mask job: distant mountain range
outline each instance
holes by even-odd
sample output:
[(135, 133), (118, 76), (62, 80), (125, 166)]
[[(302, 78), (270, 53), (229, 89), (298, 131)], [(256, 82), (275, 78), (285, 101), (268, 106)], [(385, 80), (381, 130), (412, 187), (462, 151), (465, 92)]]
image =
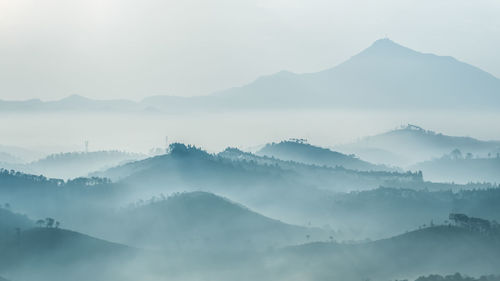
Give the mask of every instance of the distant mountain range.
[(348, 144), (335, 146), (335, 149), (342, 152), (355, 154), (371, 162), (389, 164), (404, 167), (420, 162), (429, 160), (440, 157), (456, 149), (460, 150), (463, 154), (471, 153), (475, 156), (479, 155), (485, 158), (488, 154), (495, 155), (500, 151), (500, 141), (486, 141), (475, 139), (471, 137), (450, 136), (424, 129), (414, 125), (409, 125), (381, 134), (364, 138), (356, 142)]
[(386, 38), (375, 42), (368, 48), (339, 65), (333, 68), (314, 73), (298, 74), (285, 71), (259, 78), (250, 84), (225, 90), (211, 95), (186, 98), (171, 96), (158, 96), (147, 98), (139, 102), (124, 100), (94, 100), (75, 95), (56, 101), (43, 102), (39, 100), (15, 101), (0, 101), (0, 111), (28, 111), (32, 112), (49, 111), (96, 111), (111, 112), (115, 111), (138, 112), (172, 112), (196, 110), (271, 109), (282, 108), (346, 108), (381, 109), (497, 109), (500, 102), (500, 80), (486, 72), (450, 57), (421, 53), (402, 46)]

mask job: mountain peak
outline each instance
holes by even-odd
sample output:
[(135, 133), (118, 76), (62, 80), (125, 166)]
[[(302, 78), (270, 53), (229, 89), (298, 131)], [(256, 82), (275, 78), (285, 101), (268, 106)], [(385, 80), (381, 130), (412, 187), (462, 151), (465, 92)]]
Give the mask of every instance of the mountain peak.
[(74, 94), (72, 95), (70, 95), (60, 100), (61, 101), (81, 102), (82, 101), (90, 101), (91, 99), (85, 97), (80, 95)]
[(403, 46), (395, 42), (388, 38), (383, 38), (377, 40), (369, 47), (359, 54), (366, 54), (379, 56), (382, 55), (390, 55), (390, 56), (406, 54), (414, 54), (418, 52)]

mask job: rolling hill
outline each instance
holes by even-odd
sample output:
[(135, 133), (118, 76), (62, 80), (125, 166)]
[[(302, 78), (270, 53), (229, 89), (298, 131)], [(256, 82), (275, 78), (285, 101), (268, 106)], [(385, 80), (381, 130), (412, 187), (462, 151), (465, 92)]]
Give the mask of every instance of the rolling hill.
[(128, 162), (145, 158), (145, 155), (130, 153), (119, 151), (96, 151), (92, 152), (72, 152), (68, 153), (52, 154), (46, 157), (25, 165), (26, 172), (41, 174), (47, 177), (60, 178), (68, 179), (69, 178), (84, 177), (93, 172), (106, 169), (115, 166)]
[(495, 155), (495, 158), (470, 158), (464, 157), (459, 159), (451, 158), (446, 155), (446, 156), (440, 158), (418, 163), (410, 167), (410, 169), (422, 171), (426, 180), (441, 182), (455, 182), (459, 183), (478, 182), (483, 182), (500, 183), (500, 157)]
[(451, 136), (438, 133), (413, 125), (409, 125), (387, 132), (377, 135), (364, 138), (354, 143), (337, 146), (336, 149), (346, 153), (354, 153), (367, 160), (376, 163), (385, 163), (407, 167), (409, 165), (439, 157), (455, 149), (458, 149), (464, 152), (469, 152), (475, 155), (480, 155), (485, 156), (489, 153), (493, 153), (500, 150), (500, 141), (483, 141), (469, 137)]
[[(182, 144), (173, 144), (170, 149), (170, 153), (122, 165), (94, 175), (109, 178), (122, 184), (134, 187), (139, 198), (147, 198), (160, 193), (167, 193), (187, 191), (207, 191), (222, 195), (276, 218), (295, 223), (302, 224), (327, 206), (329, 198), (336, 192), (371, 189), (383, 184), (391, 186), (402, 181), (406, 182), (421, 181), (421, 174), (415, 173), (379, 172), (363, 172), (350, 170), (340, 167), (330, 168), (279, 160), (252, 155), (244, 155), (235, 150), (230, 149), (218, 155), (210, 154), (200, 149)], [(310, 206), (316, 206), (313, 211)]]
[(35, 225), (27, 216), (15, 213), (4, 207), (0, 207), (0, 240), (3, 240), (10, 236), (15, 234), (18, 229), (20, 231), (31, 228)]
[(93, 280), (106, 280), (111, 276), (119, 276), (115, 270), (118, 264), (131, 260), (136, 253), (132, 248), (98, 239), (75, 232), (61, 229), (45, 228), (32, 228), (11, 236), (10, 239), (3, 239), (0, 243), (0, 273), (13, 279), (18, 280), (88, 280), (89, 269), (93, 270)]
[(321, 229), (301, 227), (287, 224), (280, 221), (265, 217), (225, 198), (206, 192), (191, 192), (175, 194), (169, 197), (155, 200), (119, 213), (117, 217), (102, 227), (108, 229), (108, 236), (117, 237), (117, 241), (136, 246), (155, 250), (162, 249), (190, 251), (195, 250), (230, 251), (239, 250), (260, 250), (306, 242), (308, 237), (313, 240), (326, 240), (329, 234)]
[(403, 234), (392, 238), (363, 243), (351, 244), (323, 243), (312, 243), (289, 248), (281, 255), (289, 258), (288, 263), (282, 267), (291, 267), (296, 266), (296, 273), (306, 276), (308, 280), (321, 280), (327, 278), (337, 277), (343, 280), (391, 280), (411, 276), (417, 276), (430, 273), (439, 273), (443, 274), (459, 272), (474, 276), (500, 273), (496, 263), (500, 257), (500, 240), (498, 236), (491, 236), (454, 226), (436, 226)]
[(267, 144), (255, 154), (260, 155), (278, 158), (284, 160), (292, 161), (321, 166), (326, 166), (333, 167), (340, 166), (347, 169), (365, 171), (394, 171), (394, 169), (381, 165), (375, 165), (359, 159), (352, 155), (347, 155), (325, 148), (312, 145), (300, 140), (292, 140), (288, 141), (282, 141), (278, 143), (273, 143)]

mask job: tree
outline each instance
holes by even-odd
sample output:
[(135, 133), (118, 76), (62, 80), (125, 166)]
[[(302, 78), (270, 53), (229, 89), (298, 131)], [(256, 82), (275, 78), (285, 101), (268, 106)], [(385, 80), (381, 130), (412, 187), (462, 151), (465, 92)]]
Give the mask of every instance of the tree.
[(457, 160), (458, 159), (462, 159), (463, 157), (461, 151), (458, 149), (454, 149), (450, 154), (451, 159)]
[(40, 227), (41, 227), (45, 224), (45, 220), (41, 219), (40, 219), (36, 221), (36, 224)]
[(59, 220), (58, 222), (57, 220), (55, 223), (55, 228), (59, 228), (60, 224)]
[(52, 228), (54, 225), (55, 220), (52, 218), (47, 218), (45, 219), (46, 227), (48, 228)]

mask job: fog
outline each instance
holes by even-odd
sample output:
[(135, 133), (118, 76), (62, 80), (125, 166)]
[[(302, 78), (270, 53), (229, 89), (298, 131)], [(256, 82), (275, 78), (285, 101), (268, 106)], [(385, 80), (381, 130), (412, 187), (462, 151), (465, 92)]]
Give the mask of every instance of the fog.
[(212, 1), (54, 0), (0, 0), (0, 267), (0, 281), (126, 281), (279, 280), (302, 281), (500, 281), (500, 78), (500, 18), (500, 2), (492, 0), (397, 1), (325, 0)]
[(165, 136), (171, 142), (180, 142), (194, 144), (212, 152), (219, 152), (229, 146), (234, 146), (247, 150), (254, 150), (265, 143), (292, 138), (305, 138), (311, 143), (326, 147), (332, 147), (353, 142), (364, 137), (379, 134), (407, 124), (416, 124), (426, 129), (457, 136), (472, 136), (485, 140), (500, 139), (500, 126), (497, 121), (500, 116), (494, 112), (463, 112), (458, 115), (453, 112), (433, 111), (418, 112), (404, 111), (385, 111), (333, 110), (304, 110), (241, 112), (170, 114), (127, 114), (73, 113), (23, 114), (4, 113), (0, 125), (0, 133), (2, 144), (27, 148), (47, 154), (53, 153), (85, 150), (84, 141), (89, 140), (89, 151), (110, 150), (123, 150), (144, 153), (155, 147), (165, 147)]

